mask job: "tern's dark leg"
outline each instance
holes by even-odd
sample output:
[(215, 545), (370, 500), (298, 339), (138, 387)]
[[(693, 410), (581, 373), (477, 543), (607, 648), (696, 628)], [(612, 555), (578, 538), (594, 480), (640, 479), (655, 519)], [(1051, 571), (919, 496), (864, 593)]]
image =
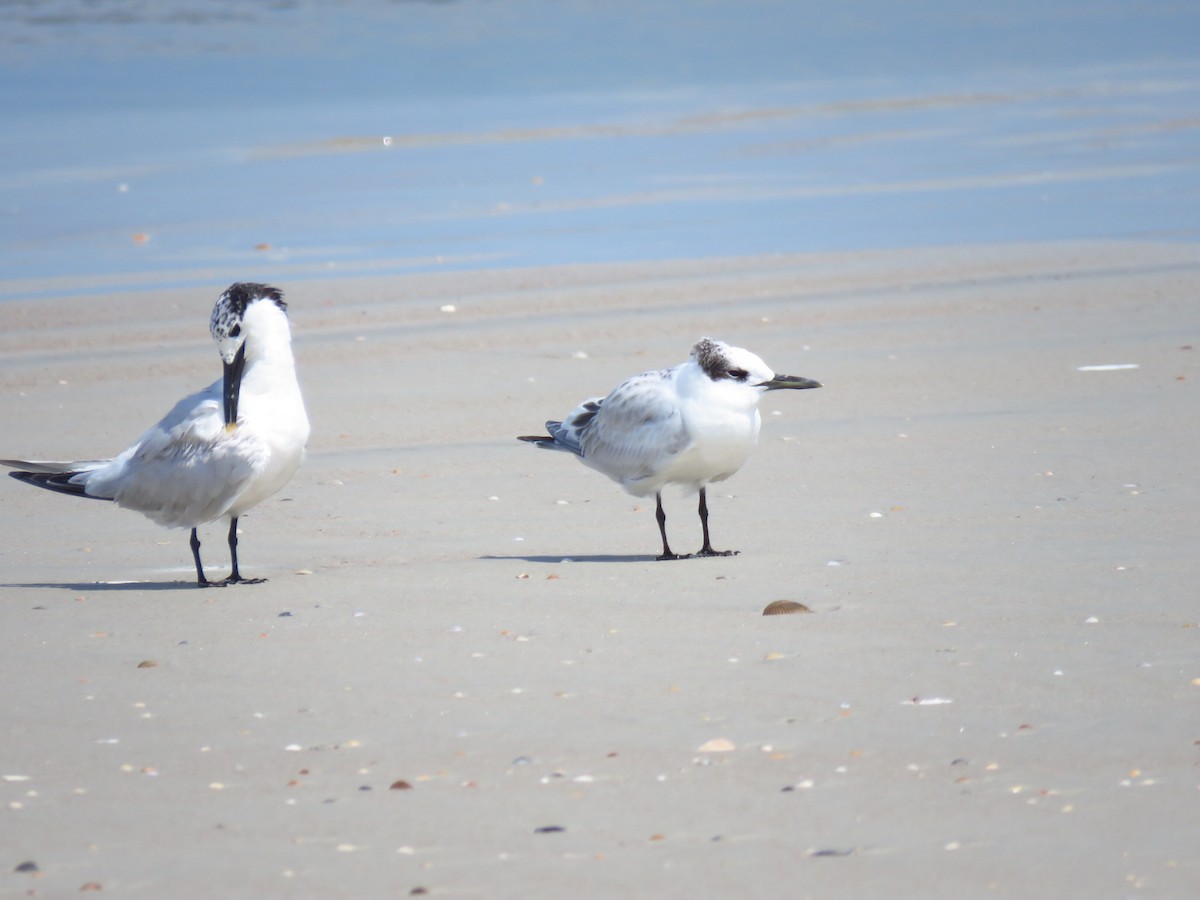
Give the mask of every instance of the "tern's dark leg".
[(196, 528), (192, 528), (189, 543), (193, 553), (197, 575), (198, 585), (202, 587), (211, 586), (206, 578), (203, 571), (199, 552), (200, 544)]
[(703, 557), (736, 555), (739, 551), (716, 551), (711, 546), (708, 525), (708, 510), (706, 500), (706, 490), (702, 487), (699, 491), (699, 503), (698, 510), (702, 526), (703, 544), (697, 556)]
[(686, 554), (682, 556), (672, 552), (668, 543), (665, 527), (666, 516), (661, 501), (661, 493), (656, 493), (656, 518), (659, 526), (662, 539), (663, 551), (661, 555), (656, 558), (659, 560), (671, 560), (687, 558)]
[(241, 577), (238, 569), (237, 548), (237, 524), (238, 520), (235, 516), (231, 521), (228, 537), (228, 542), (231, 558), (232, 570), (230, 576), (225, 579), (225, 584), (255, 584), (265, 582), (265, 578), (246, 579)]

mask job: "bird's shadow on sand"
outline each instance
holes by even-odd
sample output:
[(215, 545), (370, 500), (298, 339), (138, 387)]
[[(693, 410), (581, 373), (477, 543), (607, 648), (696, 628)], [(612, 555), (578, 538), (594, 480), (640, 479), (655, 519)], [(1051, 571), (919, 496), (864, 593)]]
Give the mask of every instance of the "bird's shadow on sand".
[(159, 582), (143, 581), (125, 582), (58, 583), (10, 583), (0, 584), (0, 588), (57, 589), (75, 592), (143, 591), (164, 591), (194, 589), (199, 587), (195, 581), (165, 581)]
[(656, 561), (655, 556), (645, 555), (581, 555), (577, 556), (517, 555), (486, 555), (477, 558), (483, 560), (518, 560), (535, 563), (558, 564), (567, 562), (574, 563), (617, 563), (650, 562)]

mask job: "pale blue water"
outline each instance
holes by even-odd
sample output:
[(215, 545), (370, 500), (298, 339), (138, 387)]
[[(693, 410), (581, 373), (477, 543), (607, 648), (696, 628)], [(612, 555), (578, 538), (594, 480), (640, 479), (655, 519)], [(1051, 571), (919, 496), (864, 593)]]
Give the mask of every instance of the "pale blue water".
[(830, 3), (705, 0), (450, 0), (446, 2), (244, 3), (189, 0), (62, 0), (33, 4), (0, 1), (0, 266), (0, 298), (57, 293), (78, 277), (101, 289), (255, 279), (286, 281), (362, 273), (1051, 239), (1148, 238), (1195, 241), (1200, 235), (1200, 5), (1193, 2)]

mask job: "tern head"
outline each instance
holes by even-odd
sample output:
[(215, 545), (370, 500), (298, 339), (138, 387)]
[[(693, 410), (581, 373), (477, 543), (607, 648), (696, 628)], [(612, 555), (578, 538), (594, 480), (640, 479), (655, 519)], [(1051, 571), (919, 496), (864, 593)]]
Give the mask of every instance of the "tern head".
[(234, 283), (218, 299), (213, 309), (210, 324), (210, 332), (218, 347), (218, 351), (226, 364), (232, 364), (239, 351), (243, 348), (246, 338), (244, 322), (248, 308), (256, 302), (269, 301), (285, 312), (287, 308), (280, 290), (269, 285), (253, 283)]
[(248, 311), (257, 303), (268, 302), (274, 304), (280, 311), (287, 312), (281, 291), (268, 285), (255, 283), (234, 283), (219, 297), (214, 307), (210, 322), (210, 332), (217, 345), (224, 364), (223, 400), (226, 429), (236, 429), (241, 383), (246, 361), (246, 321)]
[(702, 372), (714, 383), (724, 390), (753, 397), (753, 402), (757, 403), (758, 397), (766, 391), (781, 389), (805, 389), (822, 387), (819, 382), (804, 377), (777, 374), (759, 357), (750, 351), (706, 337), (697, 342), (691, 351), (691, 357)]

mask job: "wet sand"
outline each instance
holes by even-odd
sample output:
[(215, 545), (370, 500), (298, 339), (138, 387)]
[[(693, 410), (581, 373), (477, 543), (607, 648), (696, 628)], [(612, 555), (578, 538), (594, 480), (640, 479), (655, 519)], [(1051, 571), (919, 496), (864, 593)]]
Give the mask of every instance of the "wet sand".
[[(185, 532), (168, 532), (133, 513), (0, 482), (1, 679), (6, 686), (0, 831), (5, 895), (63, 897), (97, 885), (107, 896), (261, 896), (728, 897), (1194, 897), (1200, 638), (1195, 543), (1199, 257), (1194, 244), (1081, 242), (507, 270), (285, 283), (313, 430), (309, 460), (286, 490), (242, 519), (241, 567), (267, 584), (219, 590), (194, 588)], [(821, 379), (825, 389), (765, 399), (760, 447), (740, 474), (709, 492), (714, 544), (742, 550), (735, 558), (658, 563), (654, 512), (593, 471), (512, 440), (635, 372), (677, 363), (701, 334), (749, 347), (781, 371)], [(220, 374), (205, 328), (218, 285), (8, 303), (0, 346), (0, 406), (5, 456), (60, 457), (117, 453), (179, 397)], [(678, 550), (699, 546), (693, 498), (667, 495), (668, 529)], [(206, 564), (219, 574), (225, 561), (221, 524), (204, 530)], [(807, 604), (809, 614), (763, 617), (763, 607), (782, 598)]]

